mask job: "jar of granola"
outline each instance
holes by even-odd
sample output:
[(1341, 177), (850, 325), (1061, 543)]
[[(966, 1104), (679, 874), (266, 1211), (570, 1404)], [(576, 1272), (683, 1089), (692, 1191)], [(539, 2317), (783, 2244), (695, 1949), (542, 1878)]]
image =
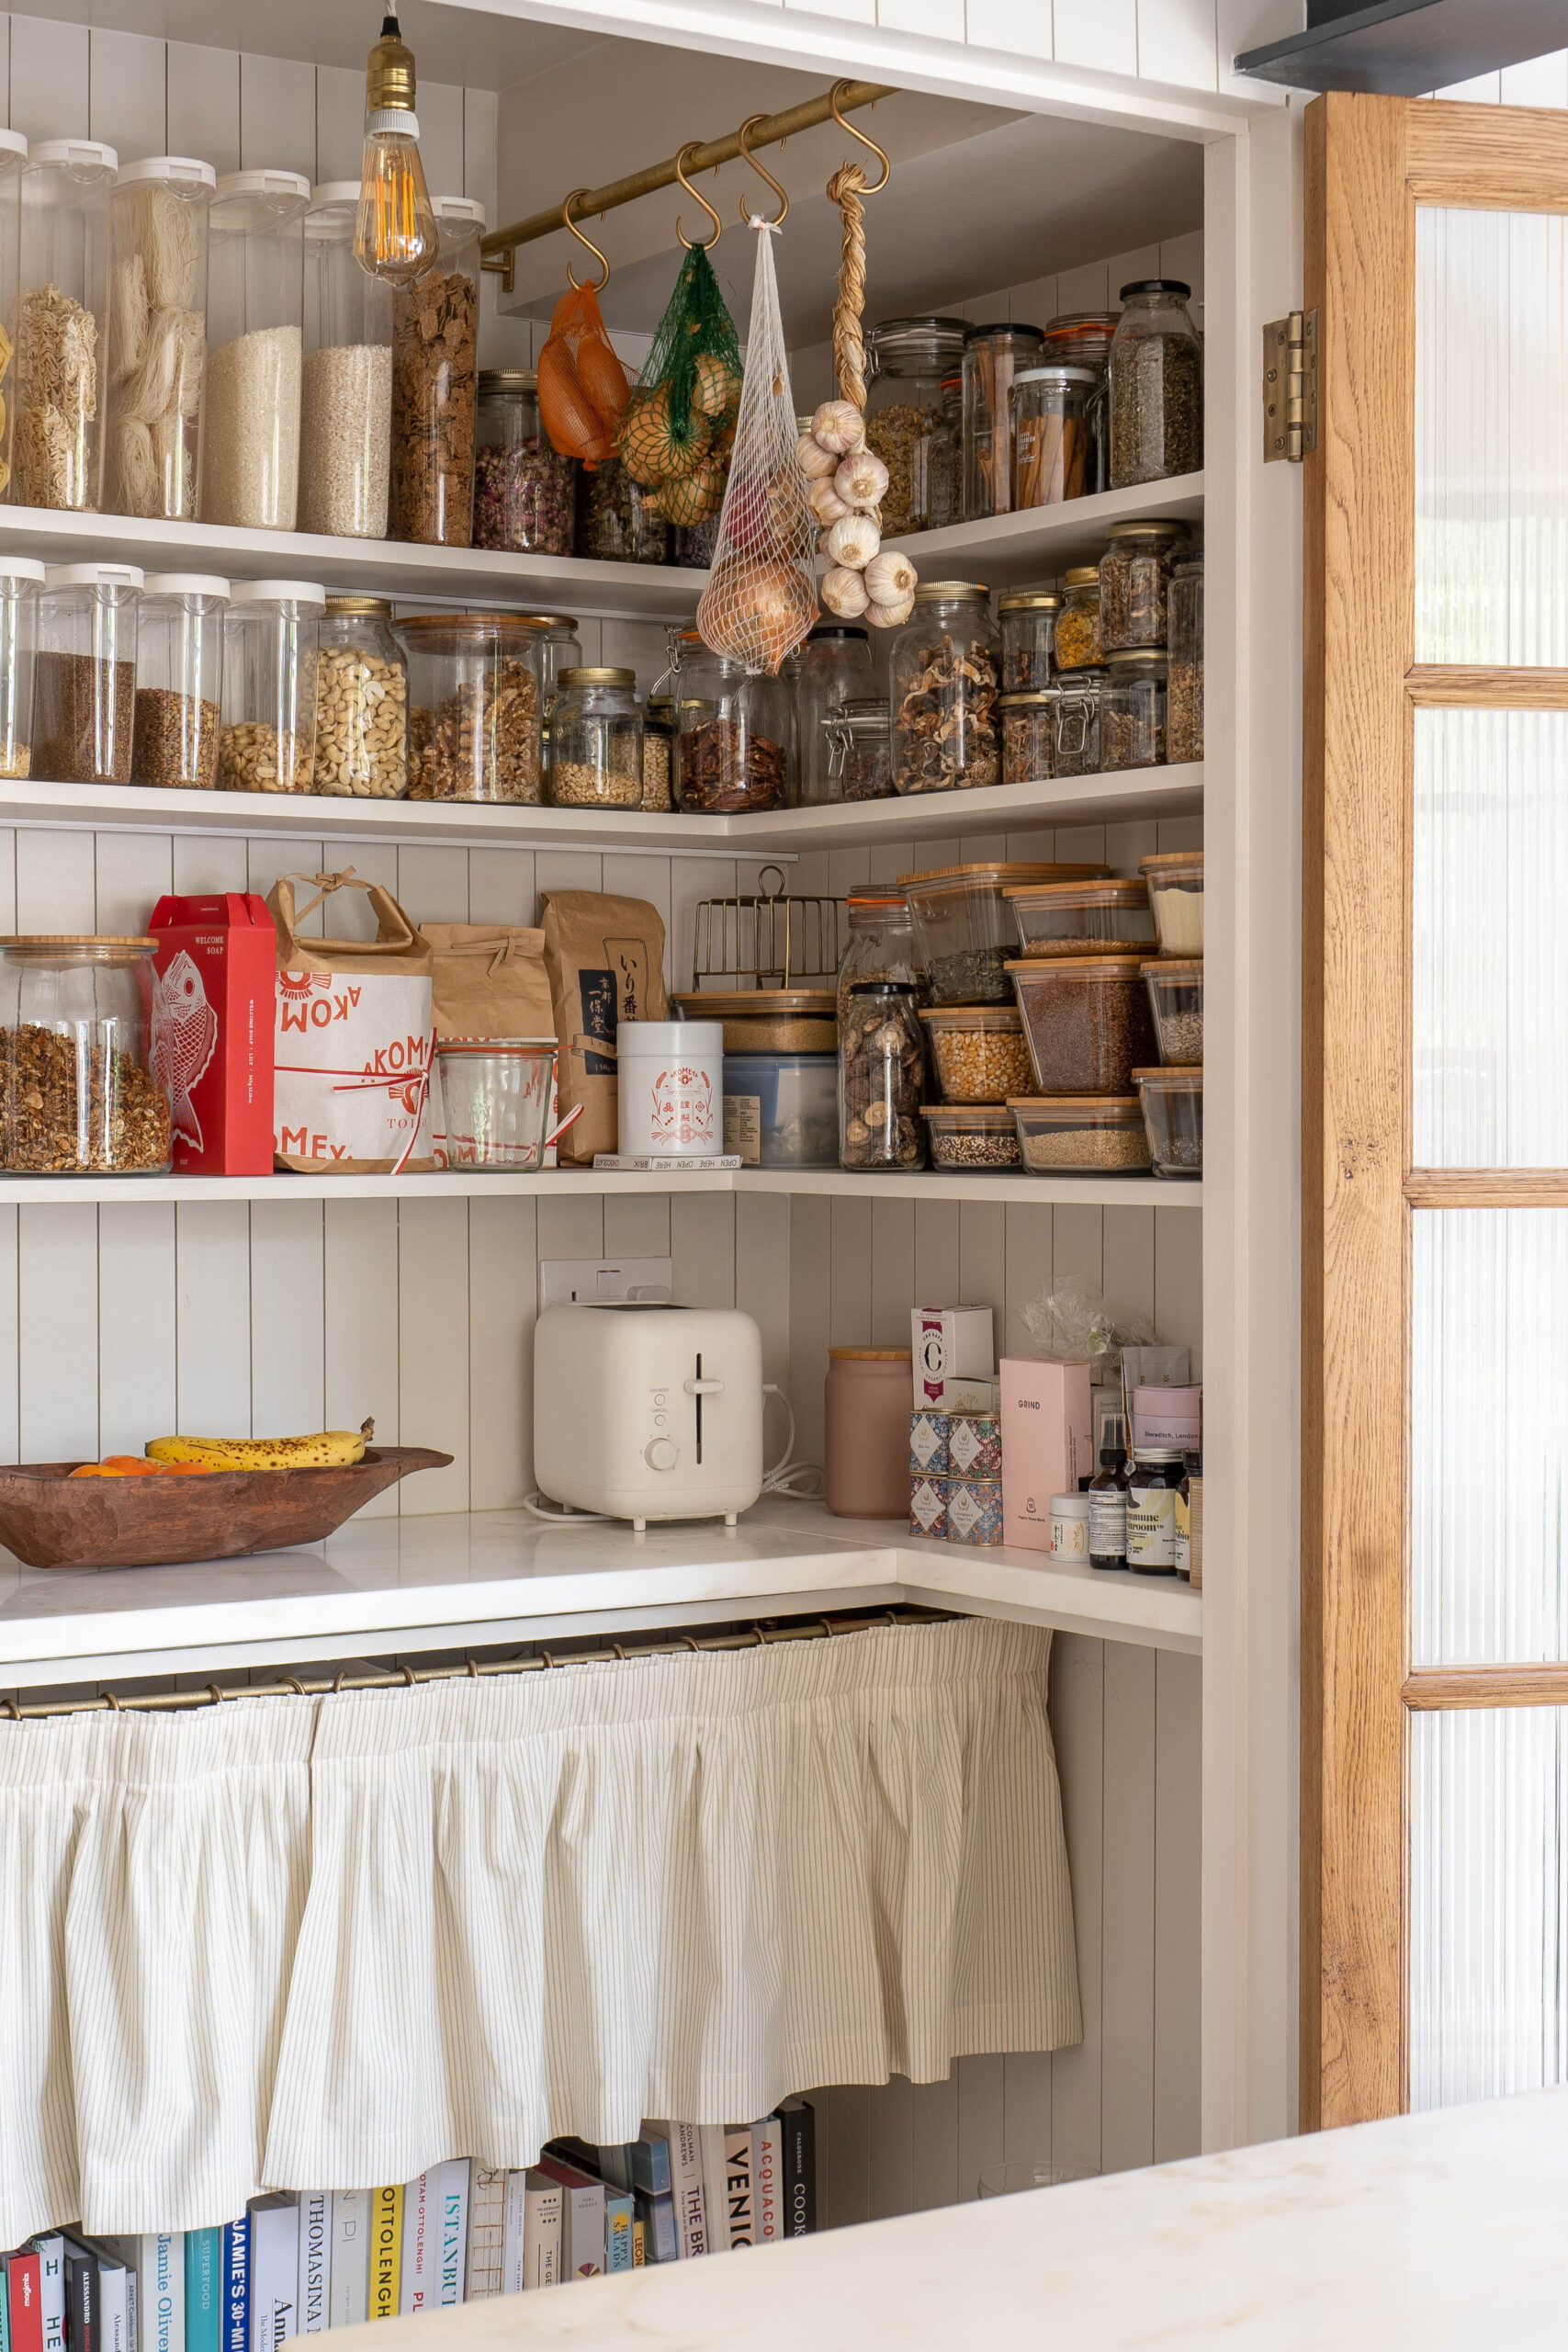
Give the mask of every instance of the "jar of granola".
[(409, 798), (423, 800), (499, 802), (537, 806), (541, 799), (540, 719), (544, 629), (537, 616), (480, 613), (432, 615), (401, 621), (397, 632), (409, 665)]
[(895, 783), (899, 794), (988, 786), (998, 782), (999, 770), (997, 718), (998, 635), (989, 616), (989, 591), (970, 582), (922, 582), (915, 592), (913, 614), (895, 637), (889, 659)]
[(888, 467), (889, 483), (882, 503), (881, 526), (884, 539), (935, 527), (939, 518), (933, 510), (932, 449), (943, 415), (943, 384), (961, 366), (964, 344), (972, 330), (961, 318), (917, 317), (885, 321), (869, 330), (865, 337), (867, 390), (866, 444)]

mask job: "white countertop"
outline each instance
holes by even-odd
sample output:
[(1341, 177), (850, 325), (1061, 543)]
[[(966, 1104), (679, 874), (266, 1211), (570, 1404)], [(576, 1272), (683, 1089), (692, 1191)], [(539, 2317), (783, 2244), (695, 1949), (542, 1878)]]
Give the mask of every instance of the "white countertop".
[[(714, 2257), (380, 2324), (373, 2352), (527, 2352), (534, 2346), (676, 2352), (1560, 2352), (1568, 2336), (1568, 2092), (1558, 2091), (1372, 2125), (838, 2231), (736, 2259)], [(406, 2347), (387, 2328), (412, 2329)]]
[(298, 1661), (482, 1644), (909, 1602), (1032, 1622), (1188, 1652), (1201, 1648), (1201, 1596), (1173, 1581), (1090, 1571), (1030, 1551), (967, 1547), (909, 1538), (902, 1521), (833, 1520), (820, 1504), (768, 1499), (728, 1532), (717, 1521), (683, 1522), (635, 1534), (628, 1525), (551, 1527), (521, 1511), (358, 1519), (321, 1544), (226, 1562), (114, 1571), (34, 1571), (0, 1552), (0, 1690)]

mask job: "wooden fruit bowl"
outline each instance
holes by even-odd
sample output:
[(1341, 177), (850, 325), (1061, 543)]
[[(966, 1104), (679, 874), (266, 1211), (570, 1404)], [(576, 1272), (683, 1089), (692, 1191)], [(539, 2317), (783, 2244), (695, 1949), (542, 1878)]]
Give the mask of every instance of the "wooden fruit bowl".
[(211, 1472), (207, 1475), (72, 1479), (70, 1462), (0, 1467), (0, 1542), (28, 1566), (47, 1568), (130, 1567), (230, 1558), (318, 1542), (333, 1532), (372, 1498), (413, 1471), (447, 1466), (455, 1457), (446, 1453), (416, 1447), (368, 1447), (358, 1464), (327, 1466)]

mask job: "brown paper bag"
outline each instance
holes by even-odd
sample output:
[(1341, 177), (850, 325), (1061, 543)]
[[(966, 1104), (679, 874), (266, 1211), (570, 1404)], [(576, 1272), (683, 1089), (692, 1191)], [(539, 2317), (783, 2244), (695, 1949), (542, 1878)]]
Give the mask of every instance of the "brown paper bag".
[(544, 933), (540, 929), (462, 923), (424, 923), (421, 927), (434, 952), (434, 1014), (437, 1037), (549, 1037), (555, 1035), (551, 990), (544, 962)]
[[(429, 1093), (434, 1041), (431, 948), (389, 894), (345, 872), (280, 877), (266, 900), (276, 932), (274, 1141), (276, 1164), (298, 1171), (422, 1172), (433, 1168)], [(298, 927), (326, 899), (344, 887), (366, 890), (378, 924), (374, 942), (300, 936)], [(296, 911), (294, 884), (314, 880), (316, 895)]]
[(664, 928), (657, 910), (646, 900), (569, 890), (546, 895), (543, 913), (545, 962), (550, 983), (557, 1040), (559, 1113), (563, 1120), (581, 1103), (581, 1114), (560, 1138), (560, 1159), (570, 1165), (592, 1165), (596, 1153), (615, 1153), (617, 1144), (616, 1028), (621, 1020), (666, 1020), (668, 1004), (663, 974)]

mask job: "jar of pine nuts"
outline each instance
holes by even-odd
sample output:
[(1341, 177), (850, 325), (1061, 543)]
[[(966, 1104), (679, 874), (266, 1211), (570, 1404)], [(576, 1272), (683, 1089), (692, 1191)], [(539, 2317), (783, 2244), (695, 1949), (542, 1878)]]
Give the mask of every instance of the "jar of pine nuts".
[(401, 797), (408, 789), (407, 733), (408, 693), (406, 666), (391, 628), (391, 605), (387, 599), (355, 594), (329, 594), (318, 635), (316, 739), (313, 790), (320, 794), (340, 797)]

